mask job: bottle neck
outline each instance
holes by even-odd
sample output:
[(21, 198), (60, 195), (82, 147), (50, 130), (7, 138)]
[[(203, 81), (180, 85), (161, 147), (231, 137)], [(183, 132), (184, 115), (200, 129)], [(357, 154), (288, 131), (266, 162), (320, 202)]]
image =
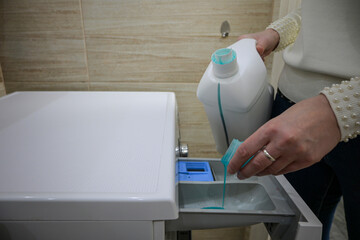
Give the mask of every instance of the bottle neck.
[(216, 77), (223, 78), (227, 78), (232, 76), (236, 74), (238, 70), (237, 60), (236, 53), (234, 50), (227, 48), (223, 48), (225, 49), (220, 49), (214, 52), (211, 57), (213, 66), (213, 72)]

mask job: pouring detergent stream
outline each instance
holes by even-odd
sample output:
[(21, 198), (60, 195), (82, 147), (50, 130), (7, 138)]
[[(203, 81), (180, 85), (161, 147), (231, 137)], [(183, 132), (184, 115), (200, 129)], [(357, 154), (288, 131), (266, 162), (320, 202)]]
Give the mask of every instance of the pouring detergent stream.
[[(221, 153), (225, 153), (221, 160), (224, 166), (224, 177), (223, 198), (222, 207), (207, 207), (207, 209), (224, 209), (227, 166), (238, 147), (241, 143), (238, 139), (244, 140), (254, 132), (270, 118), (271, 110), (273, 99), (273, 88), (266, 82), (266, 68), (256, 49), (256, 41), (253, 39), (243, 39), (230, 46), (229, 48), (220, 49), (214, 52), (211, 57), (211, 62), (205, 72), (199, 84), (197, 91), (197, 96), (204, 106), (212, 131), (215, 140), (217, 151)], [(250, 159), (241, 167), (244, 167), (251, 159)], [(230, 145), (230, 139), (233, 139)]]
[[(224, 155), (221, 159), (222, 164), (224, 165), (224, 177), (223, 192), (222, 203), (222, 207), (205, 207), (202, 209), (224, 209), (225, 198), (226, 186), (227, 168), (230, 161), (234, 155), (237, 149), (241, 144), (241, 143), (243, 143), (236, 139), (233, 139), (228, 149)], [(241, 167), (242, 169), (253, 157), (253, 156), (245, 162)]]

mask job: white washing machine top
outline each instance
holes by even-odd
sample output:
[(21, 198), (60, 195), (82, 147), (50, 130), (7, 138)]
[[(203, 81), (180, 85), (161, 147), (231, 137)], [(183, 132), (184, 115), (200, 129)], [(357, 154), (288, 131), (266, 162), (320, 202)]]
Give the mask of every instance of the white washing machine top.
[(176, 102), (174, 93), (134, 92), (19, 92), (0, 98), (0, 220), (157, 220), (176, 219), (178, 215), (175, 188), (175, 134)]

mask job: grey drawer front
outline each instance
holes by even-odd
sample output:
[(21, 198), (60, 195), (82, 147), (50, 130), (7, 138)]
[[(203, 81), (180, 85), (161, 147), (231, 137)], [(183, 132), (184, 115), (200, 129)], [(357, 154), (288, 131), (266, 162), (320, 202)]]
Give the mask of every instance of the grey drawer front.
[(227, 176), (226, 183), (225, 194), (224, 209), (208, 209), (222, 206), (223, 190), (224, 169), (219, 159), (211, 159), (179, 158), (182, 161), (209, 161), (215, 180), (212, 182), (190, 182), (182, 181), (177, 184), (180, 211), (178, 219), (166, 222), (166, 231), (184, 231), (188, 230), (243, 226), (260, 223), (264, 223), (273, 239), (306, 239), (320, 239), (321, 233), (321, 224), (283, 176), (273, 177), (275, 176), (255, 177), (245, 180), (239, 180), (234, 176)]

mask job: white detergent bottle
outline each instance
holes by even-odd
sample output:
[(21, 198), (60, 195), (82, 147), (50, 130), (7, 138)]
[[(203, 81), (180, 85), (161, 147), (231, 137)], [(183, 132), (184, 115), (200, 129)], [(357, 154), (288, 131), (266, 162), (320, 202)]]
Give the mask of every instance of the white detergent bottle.
[(267, 81), (267, 72), (264, 64), (256, 49), (256, 40), (252, 39), (243, 39), (226, 48), (217, 50), (212, 54), (211, 61), (200, 82), (197, 91), (197, 96), (204, 106), (213, 134), (218, 152), (224, 154), (233, 138), (243, 141), (253, 133), (270, 118), (274, 94), (273, 88)]

